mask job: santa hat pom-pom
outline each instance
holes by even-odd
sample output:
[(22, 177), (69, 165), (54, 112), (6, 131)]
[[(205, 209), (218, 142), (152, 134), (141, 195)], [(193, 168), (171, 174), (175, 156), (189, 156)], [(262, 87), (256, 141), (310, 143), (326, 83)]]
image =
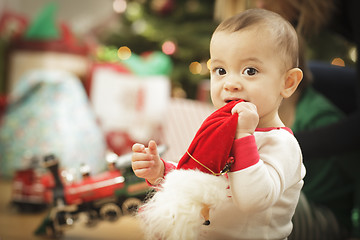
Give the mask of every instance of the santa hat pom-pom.
[(216, 206), (227, 198), (227, 190), (228, 184), (227, 179), (223, 176), (215, 176), (196, 170), (174, 170), (167, 175), (160, 189), (154, 194), (152, 198), (141, 207), (138, 214), (146, 239), (164, 239), (169, 240), (190, 239), (197, 239), (199, 232), (204, 220), (200, 213), (205, 204), (212, 208), (216, 208)]

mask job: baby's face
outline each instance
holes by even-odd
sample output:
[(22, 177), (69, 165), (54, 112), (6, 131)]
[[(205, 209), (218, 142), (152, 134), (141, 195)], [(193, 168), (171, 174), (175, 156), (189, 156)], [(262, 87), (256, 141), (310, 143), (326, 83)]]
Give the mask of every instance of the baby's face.
[(210, 46), (211, 64), (211, 96), (213, 103), (216, 108), (220, 108), (228, 102), (232, 100), (243, 99), (256, 105), (260, 118), (268, 117), (270, 118), (276, 113), (282, 99), (281, 92), (284, 86), (286, 71), (284, 71), (284, 65), (283, 58), (276, 52), (271, 34), (263, 30), (258, 31), (247, 29), (232, 33), (224, 31), (217, 32), (213, 35)]

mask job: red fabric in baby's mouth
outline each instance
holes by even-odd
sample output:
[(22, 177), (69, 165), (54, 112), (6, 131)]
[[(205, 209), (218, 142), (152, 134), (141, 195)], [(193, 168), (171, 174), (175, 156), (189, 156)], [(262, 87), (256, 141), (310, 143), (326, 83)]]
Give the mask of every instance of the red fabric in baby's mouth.
[(203, 172), (213, 174), (218, 174), (222, 171), (229, 159), (235, 137), (238, 119), (238, 114), (232, 114), (231, 111), (236, 104), (244, 100), (237, 101), (232, 101), (210, 115), (202, 124), (195, 136), (188, 149), (188, 150), (180, 160), (176, 169), (197, 169)]

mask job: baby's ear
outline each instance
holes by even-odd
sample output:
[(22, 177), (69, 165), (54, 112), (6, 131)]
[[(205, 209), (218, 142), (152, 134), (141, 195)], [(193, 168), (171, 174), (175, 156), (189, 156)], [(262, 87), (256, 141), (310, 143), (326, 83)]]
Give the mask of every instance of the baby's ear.
[(303, 77), (303, 73), (301, 69), (297, 68), (291, 68), (286, 74), (285, 80), (284, 87), (281, 92), (281, 95), (285, 98), (287, 98), (291, 96), (296, 90)]

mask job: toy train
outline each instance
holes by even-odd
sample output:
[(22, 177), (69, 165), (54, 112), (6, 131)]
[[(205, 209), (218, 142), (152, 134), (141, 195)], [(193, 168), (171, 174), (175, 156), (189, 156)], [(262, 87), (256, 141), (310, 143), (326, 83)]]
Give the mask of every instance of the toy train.
[[(108, 159), (108, 170), (94, 176), (90, 175), (88, 170), (85, 165), (81, 170), (82, 180), (74, 182), (66, 182), (61, 174), (59, 170), (59, 160), (53, 155), (49, 155), (44, 158), (44, 163), (45, 169), (37, 168), (31, 168), (17, 171), (14, 178), (13, 185), (13, 202), (22, 209), (26, 206), (38, 207), (44, 205), (51, 206), (48, 214), (35, 232), (36, 235), (44, 235), (54, 237), (61, 236), (66, 228), (73, 226), (78, 219), (80, 214), (86, 215), (87, 219), (86, 226), (93, 226), (100, 220), (116, 221), (121, 215), (132, 214), (136, 212), (138, 207), (152, 189), (147, 184), (144, 180), (135, 176), (131, 168), (131, 155), (128, 154), (120, 157), (114, 156)], [(159, 145), (159, 152), (165, 152), (165, 147)]]
[[(16, 206), (21, 212), (26, 211), (38, 211), (44, 209), (52, 203), (52, 188), (54, 187), (54, 183), (52, 175), (43, 168), (34, 165), (21, 170), (17, 170), (14, 174), (12, 185), (12, 204)], [(33, 159), (34, 162), (38, 159)]]

